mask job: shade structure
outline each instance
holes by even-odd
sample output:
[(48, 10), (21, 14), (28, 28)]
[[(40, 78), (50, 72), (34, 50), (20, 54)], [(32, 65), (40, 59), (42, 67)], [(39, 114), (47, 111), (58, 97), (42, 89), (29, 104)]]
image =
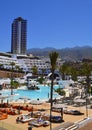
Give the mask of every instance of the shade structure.
[(67, 108), (67, 105), (63, 104), (53, 104), (52, 108), (60, 109), (61, 108)]
[(3, 104), (3, 101), (10, 97), (9, 95), (0, 95), (1, 104)]
[(0, 99), (2, 100), (6, 99), (10, 97), (9, 95), (0, 95)]
[(31, 100), (31, 99), (25, 96), (23, 96), (18, 99), (24, 101), (24, 103), (25, 103)]
[(74, 102), (77, 103), (85, 103), (87, 101), (84, 99), (75, 99)]
[(28, 97), (24, 96), (23, 96), (18, 99), (29, 100), (30, 100)]
[(86, 97), (91, 100), (92, 98), (92, 96), (88, 96), (90, 97)]
[(43, 103), (43, 101), (39, 100), (31, 100), (30, 103), (34, 105), (39, 105)]

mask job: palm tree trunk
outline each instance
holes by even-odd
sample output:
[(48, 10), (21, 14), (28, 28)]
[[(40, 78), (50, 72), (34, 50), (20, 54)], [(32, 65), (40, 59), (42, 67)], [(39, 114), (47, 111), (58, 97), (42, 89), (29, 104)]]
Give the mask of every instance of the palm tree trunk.
[(50, 130), (52, 130), (52, 126), (51, 121), (52, 112), (53, 100), (53, 87), (54, 75), (54, 71), (52, 70), (51, 85), (51, 90), (50, 94), (51, 92), (50, 97), (50, 101), (51, 103), (50, 106), (51, 104), (50, 109)]

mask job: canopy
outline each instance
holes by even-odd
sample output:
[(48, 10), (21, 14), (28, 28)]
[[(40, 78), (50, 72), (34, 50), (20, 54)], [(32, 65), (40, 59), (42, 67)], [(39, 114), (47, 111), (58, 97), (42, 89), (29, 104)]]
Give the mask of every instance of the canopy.
[(39, 100), (31, 100), (30, 103), (34, 105), (39, 105), (43, 103), (43, 101)]
[(9, 95), (0, 95), (0, 99), (2, 100), (10, 97)]
[(63, 108), (67, 108), (67, 105), (63, 104), (55, 104), (51, 107), (53, 108), (57, 108), (58, 109)]
[(85, 103), (87, 101), (84, 99), (75, 99), (74, 102), (77, 103)]

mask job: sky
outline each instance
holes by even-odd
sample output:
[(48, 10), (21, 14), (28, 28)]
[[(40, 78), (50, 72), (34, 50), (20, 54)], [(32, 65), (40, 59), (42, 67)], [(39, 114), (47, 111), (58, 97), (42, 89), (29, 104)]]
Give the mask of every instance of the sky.
[(91, 46), (92, 44), (92, 0), (0, 0), (0, 51), (2, 52), (6, 52), (11, 51), (11, 25), (14, 19), (18, 17), (22, 17), (22, 18), (27, 20), (27, 49), (36, 48), (55, 47), (53, 48), (60, 49), (68, 47), (71, 48), (77, 46)]

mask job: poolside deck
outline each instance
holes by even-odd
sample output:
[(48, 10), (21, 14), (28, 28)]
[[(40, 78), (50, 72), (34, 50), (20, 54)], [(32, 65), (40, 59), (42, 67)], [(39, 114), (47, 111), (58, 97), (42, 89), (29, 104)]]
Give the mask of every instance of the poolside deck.
[(79, 130), (92, 130), (92, 122), (91, 122), (87, 124), (83, 127), (78, 129)]
[[(79, 107), (81, 108), (77, 107), (68, 106), (68, 109), (75, 109), (79, 110), (85, 114), (83, 115), (76, 116), (78, 115), (74, 116), (76, 115), (70, 115), (64, 114), (63, 116), (64, 122), (62, 123), (52, 123), (52, 126), (53, 130), (57, 130), (62, 127), (67, 127), (73, 124), (73, 123), (79, 121), (77, 120), (81, 120), (85, 118), (86, 116), (86, 111), (85, 107)], [(21, 123), (17, 124), (16, 121), (16, 119), (17, 115), (11, 116), (13, 115), (9, 115), (8, 118), (8, 119), (2, 121), (3, 123), (7, 123), (16, 127), (22, 130), (27, 130), (28, 128), (28, 123)], [(50, 108), (50, 103), (44, 103), (40, 105), (35, 105), (33, 106), (39, 109), (43, 109), (43, 108), (47, 110), (45, 112), (48, 114), (50, 114), (49, 110)], [(46, 126), (48, 127), (40, 127), (40, 130), (49, 130), (50, 128), (50, 126)], [(88, 109), (88, 115), (91, 115), (92, 113), (92, 109)], [(61, 114), (57, 112), (53, 112), (54, 115), (59, 115)], [(25, 114), (29, 112), (27, 111), (22, 110), (22, 114), (23, 113)], [(35, 127), (32, 129), (37, 130), (39, 129)], [(79, 129), (82, 130), (90, 130), (88, 129)], [(0, 126), (2, 126), (1, 124)], [(8, 130), (10, 130), (9, 128)], [(6, 128), (7, 130), (7, 127)]]
[(62, 129), (60, 128), (65, 129), (75, 124), (73, 123), (75, 122), (71, 122), (70, 121), (63, 123), (60, 125), (52, 129), (55, 130), (59, 130)]
[(9, 130), (2, 127), (0, 127), (0, 130)]

